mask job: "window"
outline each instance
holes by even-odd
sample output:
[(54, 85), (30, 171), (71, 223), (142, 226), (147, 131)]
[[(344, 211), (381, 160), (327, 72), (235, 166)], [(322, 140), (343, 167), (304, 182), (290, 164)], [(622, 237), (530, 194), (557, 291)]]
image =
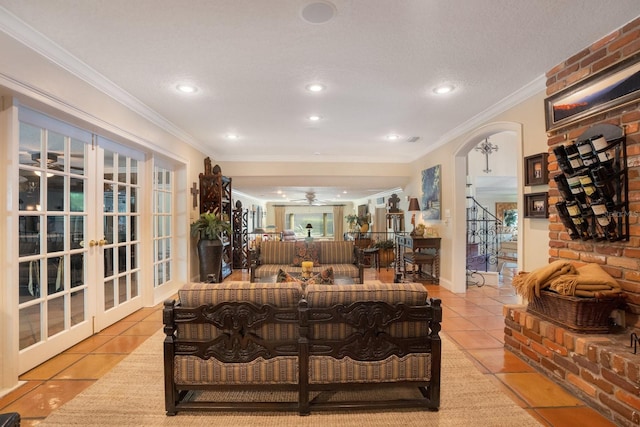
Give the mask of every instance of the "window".
[(334, 234), (333, 213), (291, 213), (289, 216), (289, 227), (294, 230), (297, 237), (308, 237), (307, 223), (312, 225), (311, 233), (311, 237), (333, 237)]
[(153, 183), (153, 195), (154, 199), (153, 208), (154, 272), (154, 287), (157, 287), (171, 280), (172, 276), (173, 254), (173, 248), (174, 244), (172, 223), (173, 215), (173, 192), (174, 172), (158, 165), (154, 166)]

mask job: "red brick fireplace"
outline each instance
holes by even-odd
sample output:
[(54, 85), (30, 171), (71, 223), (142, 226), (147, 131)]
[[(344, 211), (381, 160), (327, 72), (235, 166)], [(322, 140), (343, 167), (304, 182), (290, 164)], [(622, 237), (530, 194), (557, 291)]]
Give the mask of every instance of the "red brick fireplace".
[[(630, 333), (636, 331), (640, 334), (640, 225), (637, 220), (640, 215), (640, 98), (629, 103), (556, 128), (548, 133), (549, 213), (549, 261), (568, 260), (578, 266), (588, 263), (597, 263), (620, 283), (628, 299), (625, 310), (626, 330), (616, 334), (584, 334), (576, 333), (527, 312), (525, 306), (506, 306), (504, 310), (505, 320), (505, 347), (590, 404), (620, 426), (640, 426), (640, 357), (629, 348)], [(555, 203), (561, 199), (553, 177), (561, 173), (552, 148), (573, 142), (590, 128), (601, 123), (620, 127), (626, 137), (628, 180), (627, 190), (629, 231), (628, 240), (616, 241), (571, 240), (555, 208)], [(627, 59), (640, 52), (640, 19), (636, 19), (574, 55), (547, 72), (547, 95), (552, 96), (571, 86)]]

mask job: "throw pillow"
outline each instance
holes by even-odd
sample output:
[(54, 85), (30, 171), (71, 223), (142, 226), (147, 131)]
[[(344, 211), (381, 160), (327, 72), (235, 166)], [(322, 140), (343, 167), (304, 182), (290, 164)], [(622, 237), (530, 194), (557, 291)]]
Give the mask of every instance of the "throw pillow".
[(315, 267), (316, 266), (320, 265), (319, 259), (320, 257), (320, 250), (319, 246), (314, 243), (302, 242), (296, 242), (295, 247), (295, 254), (293, 260), (293, 266), (301, 266), (302, 261), (312, 261)]
[(299, 282), (299, 279), (296, 278), (292, 276), (288, 273), (281, 269), (280, 268), (276, 276), (276, 282), (279, 283)]
[(334, 272), (332, 267), (329, 267), (324, 270), (318, 274), (310, 278), (306, 283), (309, 284), (334, 284)]

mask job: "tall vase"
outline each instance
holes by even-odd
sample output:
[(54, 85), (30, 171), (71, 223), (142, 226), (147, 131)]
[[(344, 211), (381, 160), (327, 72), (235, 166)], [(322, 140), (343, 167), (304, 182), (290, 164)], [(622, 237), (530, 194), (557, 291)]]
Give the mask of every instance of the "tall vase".
[(205, 239), (199, 239), (197, 246), (198, 254), (200, 265), (199, 273), (200, 273), (200, 282), (218, 282), (221, 276), (223, 246), (220, 239), (211, 240)]

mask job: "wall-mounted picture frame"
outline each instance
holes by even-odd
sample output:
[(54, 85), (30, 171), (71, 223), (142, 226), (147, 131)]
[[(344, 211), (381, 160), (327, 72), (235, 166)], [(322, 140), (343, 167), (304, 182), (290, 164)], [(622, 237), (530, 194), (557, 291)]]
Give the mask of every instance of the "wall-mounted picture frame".
[(441, 220), (441, 206), (440, 202), (441, 198), (441, 165), (437, 165), (430, 168), (423, 170), (421, 174), (422, 178), (422, 199), (420, 205), (422, 209), (422, 218), (426, 220)]
[(542, 153), (526, 157), (525, 156), (524, 162), (525, 182), (525, 186), (542, 185), (548, 184), (548, 153)]
[(640, 52), (567, 88), (545, 99), (545, 107), (546, 127), (547, 131), (553, 130), (602, 112), (631, 103), (640, 97)]
[(524, 214), (525, 218), (548, 218), (548, 192), (541, 192), (539, 193), (532, 193), (524, 195)]

